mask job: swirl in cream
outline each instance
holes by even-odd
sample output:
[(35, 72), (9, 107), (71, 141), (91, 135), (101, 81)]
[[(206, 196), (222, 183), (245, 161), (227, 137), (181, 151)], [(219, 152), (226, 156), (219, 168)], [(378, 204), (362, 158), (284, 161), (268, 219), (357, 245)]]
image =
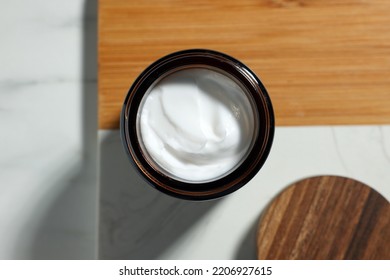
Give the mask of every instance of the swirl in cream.
[(144, 97), (138, 112), (138, 121), (137, 128), (142, 148), (149, 158), (160, 171), (178, 180), (195, 183), (208, 182), (222, 177), (232, 172), (244, 160), (250, 149), (256, 132), (255, 115), (250, 101), (242, 88), (231, 78), (213, 70), (202, 68), (193, 68), (175, 72), (162, 79), (147, 92)]

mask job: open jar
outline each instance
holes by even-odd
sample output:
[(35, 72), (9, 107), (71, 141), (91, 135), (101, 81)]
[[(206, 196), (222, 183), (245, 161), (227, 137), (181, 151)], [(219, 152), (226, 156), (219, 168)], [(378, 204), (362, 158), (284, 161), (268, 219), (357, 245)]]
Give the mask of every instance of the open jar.
[(193, 200), (204, 200), (220, 197), (239, 189), (255, 176), (264, 163), (270, 151), (274, 133), (274, 117), (271, 101), (262, 83), (250, 69), (237, 60), (225, 54), (211, 50), (194, 49), (177, 52), (166, 56), (153, 63), (135, 80), (124, 101), (121, 118), (121, 131), (122, 141), (130, 159), (143, 177), (154, 187), (163, 192), (176, 197)]

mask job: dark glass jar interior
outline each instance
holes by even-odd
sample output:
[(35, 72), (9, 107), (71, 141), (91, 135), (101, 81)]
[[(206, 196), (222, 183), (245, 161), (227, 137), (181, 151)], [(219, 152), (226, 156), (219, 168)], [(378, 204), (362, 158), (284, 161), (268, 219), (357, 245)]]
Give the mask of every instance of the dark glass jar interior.
[[(221, 53), (209, 50), (194, 49), (177, 52), (164, 57), (149, 66), (136, 80), (131, 87), (126, 97), (123, 107), (121, 119), (121, 129), (122, 141), (130, 159), (143, 177), (155, 188), (170, 195), (181, 198), (195, 200), (202, 200), (216, 198), (231, 193), (246, 184), (259, 170), (264, 163), (269, 153), (272, 143), (274, 131), (274, 117), (270, 99), (262, 83), (250, 69), (236, 59)], [(192, 179), (181, 176), (166, 168), (154, 158), (144, 143), (140, 126), (140, 116), (145, 103), (154, 87), (177, 73), (196, 73), (200, 71), (207, 73), (216, 73), (216, 77), (227, 78), (241, 89), (249, 105), (248, 109), (250, 118), (253, 118), (253, 126), (250, 132), (250, 138), (242, 157), (233, 167), (217, 176), (198, 179)]]

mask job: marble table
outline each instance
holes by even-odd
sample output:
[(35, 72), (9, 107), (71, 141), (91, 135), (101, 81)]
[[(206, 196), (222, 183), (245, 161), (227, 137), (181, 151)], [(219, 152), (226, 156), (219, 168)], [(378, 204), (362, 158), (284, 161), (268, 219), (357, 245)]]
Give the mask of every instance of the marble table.
[(223, 199), (200, 203), (178, 200), (159, 193), (150, 187), (136, 174), (122, 149), (118, 130), (97, 130), (97, 92), (96, 85), (97, 67), (96, 56), (97, 10), (95, 1), (26, 0), (14, 1), (0, 0), (0, 28), (2, 36), (0, 51), (0, 259), (91, 259), (95, 258), (132, 259), (242, 259), (255, 258), (255, 230), (257, 219), (271, 199), (286, 186), (304, 177), (325, 174), (348, 176), (368, 184), (390, 200), (390, 125), (287, 127), (277, 127), (273, 149), (267, 162), (255, 178), (242, 189)]
[(100, 158), (100, 195), (101, 199), (100, 214), (100, 258), (130, 259), (256, 259), (256, 230), (259, 217), (269, 202), (286, 187), (297, 180), (316, 175), (339, 175), (353, 178), (371, 186), (389, 200), (390, 196), (390, 126), (315, 126), (313, 127), (277, 127), (273, 147), (266, 163), (254, 179), (241, 189), (231, 195), (221, 199), (199, 203), (180, 200), (161, 194), (147, 185), (138, 175), (123, 152), (118, 130), (99, 130)]
[(97, 8), (96, 1), (70, 1), (50, 0), (30, 1), (26, 0), (16, 1), (0, 0), (0, 129), (0, 259), (91, 259), (97, 256), (97, 216), (98, 211), (97, 196), (98, 192), (97, 177), (97, 107), (96, 77), (97, 69), (96, 56)]

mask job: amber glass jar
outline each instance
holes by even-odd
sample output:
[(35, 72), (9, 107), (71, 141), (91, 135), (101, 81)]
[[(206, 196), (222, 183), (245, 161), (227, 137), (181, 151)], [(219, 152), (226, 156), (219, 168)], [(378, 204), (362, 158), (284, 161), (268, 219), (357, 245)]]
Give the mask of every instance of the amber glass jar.
[[(153, 187), (167, 194), (180, 198), (195, 200), (204, 200), (220, 197), (239, 189), (255, 176), (266, 160), (270, 151), (274, 134), (274, 116), (271, 101), (265, 88), (259, 79), (249, 68), (239, 61), (225, 54), (211, 50), (197, 49), (192, 49), (172, 53), (156, 61), (142, 72), (132, 85), (124, 101), (121, 119), (121, 133), (123, 145), (131, 161), (144, 179), (148, 181)], [(176, 173), (170, 164), (166, 164), (158, 158), (147, 143), (153, 141), (148, 134), (144, 133), (142, 116), (144, 107), (149, 106), (148, 98), (154, 94), (156, 87), (177, 81), (176, 77), (183, 77), (184, 81), (193, 81), (194, 85), (198, 86), (200, 77), (191, 77), (191, 75), (210, 74), (214, 80), (208, 83), (203, 91), (209, 91), (218, 90), (218, 95), (224, 98), (224, 106), (239, 123), (243, 123), (241, 119), (244, 114), (248, 115), (250, 120), (250, 129), (245, 134), (245, 148), (236, 164), (226, 171), (213, 178), (203, 176), (201, 167), (196, 165), (200, 158), (205, 167), (203, 172), (208, 175), (212, 170), (207, 161), (215, 161), (219, 154), (215, 153), (208, 158), (206, 153), (196, 154), (187, 153), (185, 159), (189, 169), (181, 168), (182, 173), (187, 173), (186, 177)], [(168, 139), (178, 143), (173, 133), (177, 127), (170, 119), (168, 124), (173, 132), (165, 131), (163, 127), (157, 127), (160, 142), (156, 145), (166, 153), (165, 149), (171, 151), (173, 147), (165, 143), (160, 139)], [(150, 105), (147, 110), (148, 114), (158, 113), (152, 110), (161, 110), (160, 114), (164, 117), (170, 113), (165, 111), (172, 107), (162, 108)], [(184, 115), (178, 115), (173, 117), (182, 120), (186, 118), (186, 109), (180, 108)], [(220, 88), (229, 90), (230, 84), (233, 92), (226, 96)], [(184, 98), (188, 94), (184, 91), (177, 95), (177, 99)], [(245, 106), (235, 103), (237, 99), (251, 107), (245, 110)], [(229, 163), (223, 159), (219, 161), (222, 166)], [(196, 171), (192, 180), (190, 167)], [(239, 147), (232, 146), (231, 151), (237, 151)], [(191, 90), (191, 82), (185, 87)], [(159, 121), (159, 116), (154, 116), (155, 120)], [(199, 115), (203, 118), (207, 120), (206, 115)], [(230, 95), (235, 99), (229, 101)], [(228, 149), (221, 152), (230, 153)], [(180, 152), (174, 152), (175, 157)], [(218, 84), (214, 88), (211, 84)], [(182, 160), (173, 158), (173, 161)], [(193, 111), (188, 110), (188, 115)], [(152, 124), (156, 127), (156, 121)], [(189, 162), (193, 158), (195, 162)], [(182, 102), (177, 104), (187, 104)], [(217, 98), (216, 102), (221, 101)]]

